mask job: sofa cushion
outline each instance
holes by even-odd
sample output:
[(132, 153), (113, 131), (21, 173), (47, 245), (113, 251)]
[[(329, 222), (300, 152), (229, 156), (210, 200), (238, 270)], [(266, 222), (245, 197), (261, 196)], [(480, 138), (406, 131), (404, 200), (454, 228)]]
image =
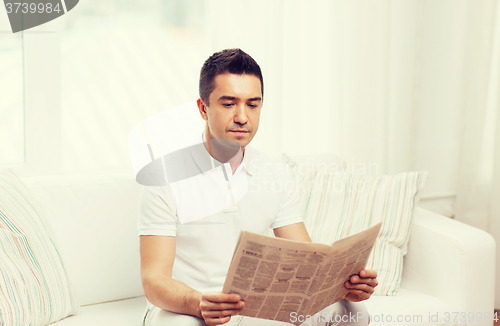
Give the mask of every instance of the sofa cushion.
[(459, 320), (460, 316), (455, 320), (455, 316), (452, 312), (464, 311), (448, 302), (426, 294), (408, 290), (400, 287), (397, 296), (372, 296), (369, 300), (364, 301), (367, 307), (368, 313), (371, 317), (371, 321), (370, 326), (380, 326), (384, 325), (399, 326), (420, 326), (441, 325), (458, 326), (467, 324)]
[(54, 324), (54, 326), (140, 326), (146, 307), (146, 299), (143, 295), (139, 297), (91, 305), (81, 307), (81, 313), (77, 315), (66, 318)]
[[(451, 322), (446, 323), (446, 312), (461, 311), (449, 303), (429, 295), (401, 288), (398, 292), (398, 296), (373, 296), (368, 300), (364, 302), (371, 317), (371, 321), (370, 326), (380, 326), (389, 324), (395, 326), (408, 326), (413, 325), (417, 326), (440, 325), (463, 325), (463, 323), (455, 322)], [(81, 313), (77, 315), (66, 318), (54, 324), (54, 326), (140, 326), (146, 307), (146, 298), (142, 295), (141, 297), (85, 306), (81, 306)], [(437, 323), (434, 318), (437, 315), (439, 316)], [(450, 315), (451, 321), (454, 315)], [(432, 321), (428, 320), (432, 315)], [(403, 321), (398, 322), (398, 318)], [(387, 322), (389, 318), (392, 322)]]
[(304, 169), (285, 155), (282, 157), (290, 166), (296, 178), (301, 196), (301, 201), (304, 212), (304, 222), (313, 242), (329, 244), (337, 240), (360, 232), (382, 221), (382, 227), (366, 267), (377, 271), (379, 284), (375, 289), (375, 294), (382, 295), (395, 295), (400, 284), (403, 264), (403, 257), (406, 253), (413, 219), (413, 209), (418, 202), (420, 194), (426, 181), (429, 172), (411, 172), (394, 175), (371, 176), (363, 174), (344, 173), (337, 170), (333, 171), (321, 165), (311, 165)]
[(57, 241), (43, 209), (29, 191), (11, 169), (0, 171), (0, 306), (2, 325), (46, 325), (57, 321), (67, 316), (78, 312), (79, 304), (72, 285), (68, 277), (57, 247)]
[(137, 235), (138, 200), (141, 187), (134, 179), (132, 173), (109, 173), (104, 175), (81, 174), (33, 177), (23, 178), (23, 181), (46, 210), (49, 219), (60, 244), (60, 253), (64, 260), (68, 274), (71, 279), (80, 302), (83, 305), (105, 302), (144, 295), (140, 277), (139, 242)]

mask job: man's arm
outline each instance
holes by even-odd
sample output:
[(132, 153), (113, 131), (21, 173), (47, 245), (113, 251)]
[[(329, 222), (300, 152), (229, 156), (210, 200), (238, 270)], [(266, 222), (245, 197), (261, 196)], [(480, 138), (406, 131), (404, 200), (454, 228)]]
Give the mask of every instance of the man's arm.
[(191, 315), (204, 319), (208, 325), (217, 325), (225, 323), (230, 320), (230, 316), (238, 313), (243, 309), (244, 304), (239, 295), (233, 294), (226, 294), (219, 292), (207, 292), (201, 293), (195, 290), (183, 283), (172, 278), (172, 269), (175, 257), (175, 237), (171, 236), (140, 236), (141, 276), (142, 283), (145, 294), (149, 302), (158, 307), (166, 310), (182, 314)]
[(193, 289), (181, 282), (172, 279), (172, 269), (175, 256), (175, 237), (169, 236), (140, 236), (141, 276), (142, 283), (145, 294), (149, 302), (156, 306), (169, 311), (196, 316), (202, 319), (199, 305), (201, 298), (201, 293)]
[(277, 228), (273, 230), (276, 237), (283, 238), (291, 240), (306, 242), (312, 242), (307, 231), (303, 222), (298, 222), (300, 223), (296, 223)]

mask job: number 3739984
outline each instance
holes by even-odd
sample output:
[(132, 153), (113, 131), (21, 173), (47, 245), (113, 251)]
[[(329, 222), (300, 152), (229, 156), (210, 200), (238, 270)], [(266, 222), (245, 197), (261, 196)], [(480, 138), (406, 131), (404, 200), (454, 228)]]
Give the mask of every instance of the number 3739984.
[(486, 312), (476, 312), (478, 313), (470, 312), (469, 313), (463, 312), (444, 312), (444, 321), (447, 322), (459, 322), (457, 321), (464, 322), (468, 321), (471, 322), (479, 322), (483, 321), (486, 322), (491, 321), (495, 321), (495, 322), (499, 320), (498, 316), (498, 312), (495, 311), (493, 314)]
[(54, 12), (59, 13), (63, 10), (58, 2), (54, 5), (51, 3), (15, 3), (17, 2), (11, 3), (7, 2), (5, 5), (8, 14), (13, 13), (50, 13)]

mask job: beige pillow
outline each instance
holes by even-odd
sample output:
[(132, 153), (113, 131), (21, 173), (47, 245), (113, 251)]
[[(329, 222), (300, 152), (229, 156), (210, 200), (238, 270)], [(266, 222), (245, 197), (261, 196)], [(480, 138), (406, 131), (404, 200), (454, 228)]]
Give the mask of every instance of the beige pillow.
[(377, 270), (379, 284), (375, 290), (375, 294), (382, 295), (396, 295), (401, 281), (403, 262), (403, 257), (406, 253), (413, 220), (413, 210), (418, 202), (428, 176), (428, 172), (409, 172), (392, 175), (373, 176), (332, 171), (316, 166), (298, 169), (298, 165), (284, 154), (283, 159), (289, 164), (296, 178), (301, 195), (301, 204), (304, 211), (304, 222), (313, 242), (329, 244), (339, 239), (355, 234), (382, 221), (382, 225), (379, 235), (369, 259), (366, 268)]
[(44, 212), (28, 189), (11, 169), (0, 171), (0, 307), (2, 324), (22, 326), (35, 325), (46, 325), (57, 321), (70, 315), (78, 313), (80, 308), (76, 295), (67, 275), (62, 261), (57, 249), (56, 240)]

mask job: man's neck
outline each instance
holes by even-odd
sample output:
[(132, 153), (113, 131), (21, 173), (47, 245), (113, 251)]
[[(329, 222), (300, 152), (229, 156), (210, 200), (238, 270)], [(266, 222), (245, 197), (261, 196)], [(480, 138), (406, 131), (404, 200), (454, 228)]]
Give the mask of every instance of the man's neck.
[[(240, 147), (239, 152), (226, 163), (230, 164), (232, 172), (232, 174), (234, 174), (236, 170), (243, 160), (245, 148), (244, 147)], [(203, 142), (205, 146), (205, 147), (209, 153), (213, 158), (217, 159), (218, 158), (214, 157), (207, 146), (207, 137), (208, 135), (206, 130), (203, 134)]]

